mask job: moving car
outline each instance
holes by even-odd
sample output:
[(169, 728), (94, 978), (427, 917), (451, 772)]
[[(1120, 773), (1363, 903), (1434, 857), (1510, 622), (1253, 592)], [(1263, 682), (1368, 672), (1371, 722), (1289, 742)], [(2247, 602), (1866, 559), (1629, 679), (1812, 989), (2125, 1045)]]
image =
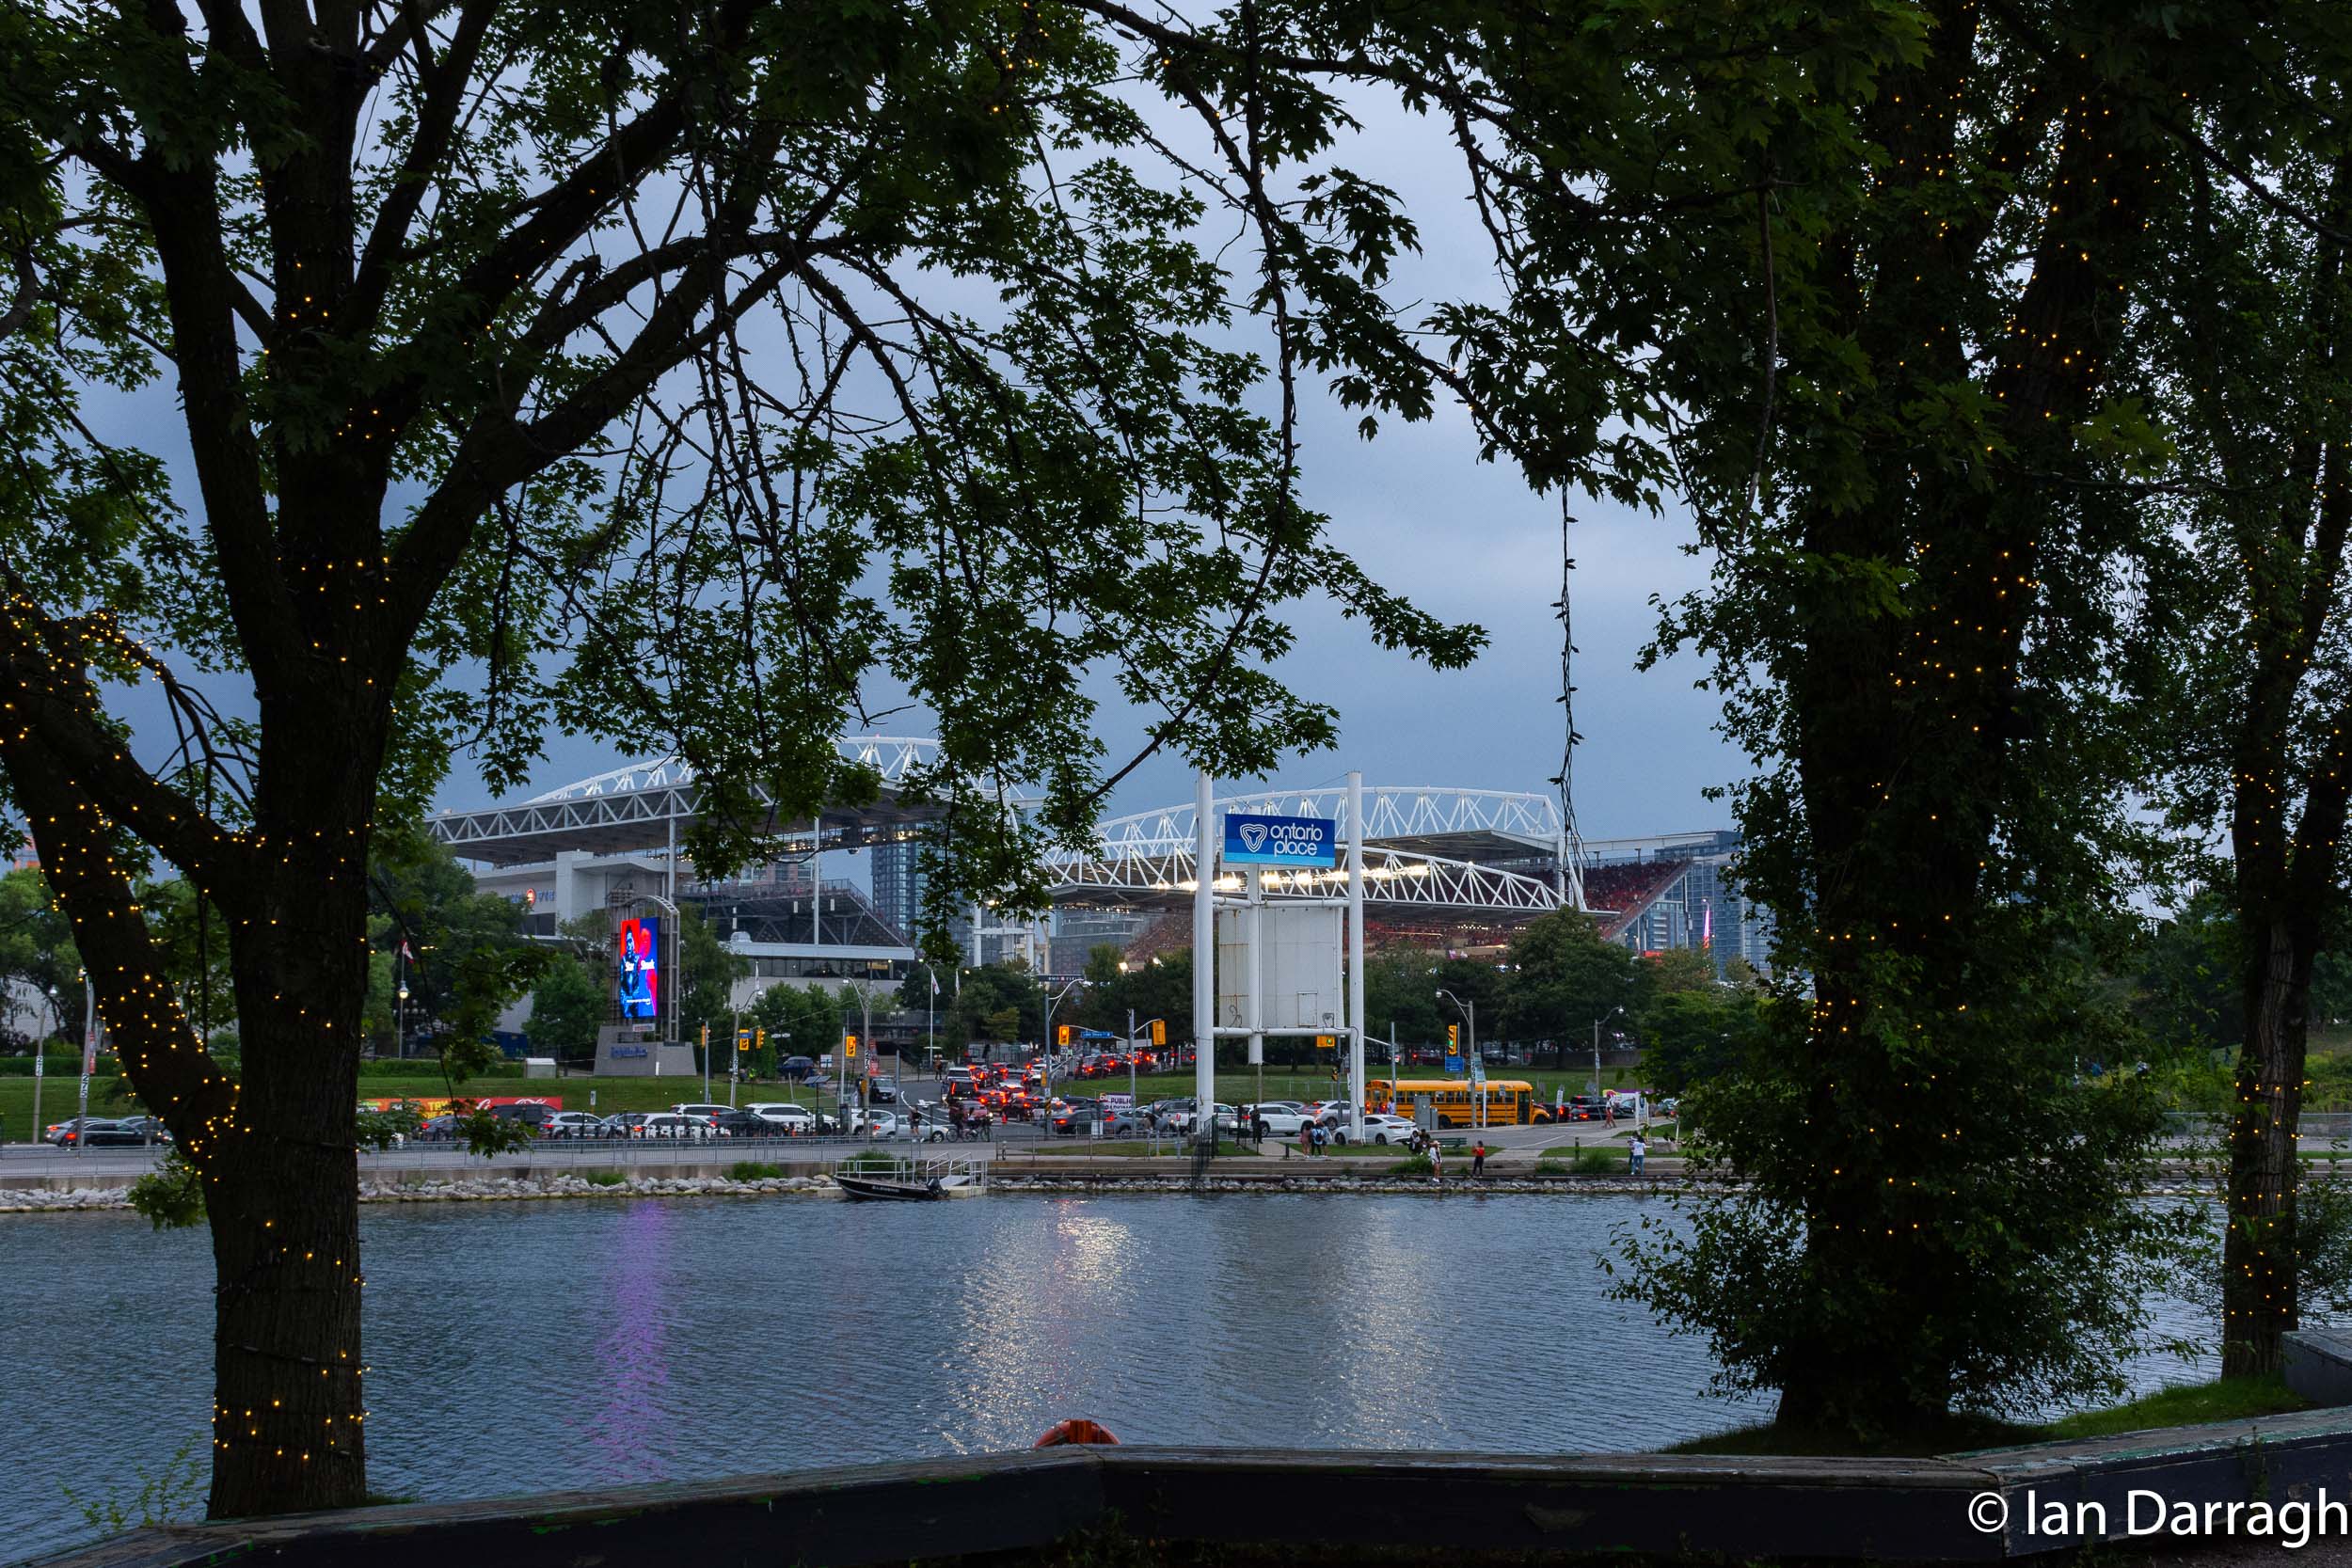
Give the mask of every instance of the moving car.
[(1245, 1108), (1249, 1113), (1256, 1136), (1260, 1139), (1295, 1137), (1302, 1127), (1309, 1124), (1311, 1119), (1303, 1109), (1295, 1105), (1277, 1102), (1267, 1102)]
[(813, 1135), (818, 1132), (821, 1118), (808, 1108), (793, 1102), (761, 1102), (746, 1105), (743, 1110), (766, 1125), (771, 1135)]
[(554, 1137), (591, 1138), (607, 1135), (607, 1128), (604, 1119), (590, 1113), (575, 1111), (555, 1112), (539, 1125), (542, 1136)]
[(108, 1147), (135, 1147), (171, 1142), (171, 1135), (159, 1119), (151, 1117), (139, 1116), (112, 1121), (92, 1121), (86, 1125), (86, 1145), (90, 1148)]

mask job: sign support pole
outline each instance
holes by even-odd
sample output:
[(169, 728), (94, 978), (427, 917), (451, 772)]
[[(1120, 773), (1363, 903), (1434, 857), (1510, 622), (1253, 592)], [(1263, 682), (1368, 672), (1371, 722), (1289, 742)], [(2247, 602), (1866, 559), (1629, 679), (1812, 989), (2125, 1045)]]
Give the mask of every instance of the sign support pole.
[(1197, 1138), (1214, 1132), (1216, 981), (1215, 969), (1214, 888), (1217, 861), (1214, 800), (1212, 777), (1204, 770), (1197, 774), (1195, 895), (1193, 914), (1193, 1027), (1196, 1053), (1196, 1094), (1198, 1110), (1194, 1130)]
[(1346, 789), (1349, 838), (1347, 897), (1347, 1017), (1350, 1027), (1349, 1095), (1351, 1103), (1350, 1141), (1360, 1147), (1363, 1140), (1363, 1108), (1366, 1088), (1365, 916), (1366, 872), (1361, 771), (1352, 769), (1347, 775)]
[(1247, 870), (1248, 906), (1247, 923), (1248, 982), (1248, 1006), (1246, 1022), (1249, 1030), (1248, 1063), (1262, 1068), (1263, 1063), (1263, 867), (1253, 865)]

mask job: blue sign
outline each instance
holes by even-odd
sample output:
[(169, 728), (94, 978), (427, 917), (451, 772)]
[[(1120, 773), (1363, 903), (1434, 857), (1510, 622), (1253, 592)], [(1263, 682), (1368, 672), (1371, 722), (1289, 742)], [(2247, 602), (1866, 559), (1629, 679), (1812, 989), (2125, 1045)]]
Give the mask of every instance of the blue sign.
[(1449, 1053), (1444, 1058), (1444, 1071), (1448, 1074), (1460, 1074), (1464, 1069), (1464, 1059), (1460, 1053)]
[(1230, 865), (1268, 865), (1330, 869), (1337, 864), (1335, 823), (1328, 819), (1298, 816), (1229, 814), (1224, 818), (1223, 863)]

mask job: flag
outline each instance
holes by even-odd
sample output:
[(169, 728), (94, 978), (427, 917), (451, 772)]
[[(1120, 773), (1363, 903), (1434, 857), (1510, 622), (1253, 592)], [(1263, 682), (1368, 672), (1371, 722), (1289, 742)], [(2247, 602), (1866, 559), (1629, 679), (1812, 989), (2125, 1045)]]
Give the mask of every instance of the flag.
[(399, 953), (402, 958), (410, 961), (414, 961), (414, 956), (407, 941), (404, 938), (400, 945)]
[(1710, 900), (1703, 906), (1703, 926), (1702, 947), (1711, 948), (1712, 931), (1712, 906)]
[(930, 977), (930, 991), (932, 996), (935, 997), (940, 993), (940, 989), (934, 973)]

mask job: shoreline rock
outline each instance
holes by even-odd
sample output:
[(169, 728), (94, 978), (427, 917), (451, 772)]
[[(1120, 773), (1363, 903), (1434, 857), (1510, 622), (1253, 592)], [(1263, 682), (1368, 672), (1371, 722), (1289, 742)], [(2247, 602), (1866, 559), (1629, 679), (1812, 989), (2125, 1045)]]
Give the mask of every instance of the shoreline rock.
[[(1491, 1176), (1482, 1180), (1449, 1179), (1440, 1189), (1422, 1179), (1377, 1176), (1264, 1180), (1211, 1177), (1197, 1185), (1184, 1174), (1087, 1175), (1025, 1172), (992, 1178), (984, 1191), (1014, 1196), (1041, 1196), (1179, 1195), (1196, 1192), (1380, 1196), (1542, 1195), (1570, 1196), (1668, 1196), (1709, 1190), (1679, 1180), (1638, 1182), (1623, 1178), (1543, 1178)], [(416, 1184), (362, 1182), (361, 1203), (494, 1202), (606, 1197), (799, 1197), (837, 1199), (842, 1196), (829, 1175), (793, 1176), (738, 1181), (723, 1178), (641, 1177), (612, 1184), (597, 1184), (573, 1175), (560, 1175), (539, 1181), (483, 1175)], [(0, 1214), (128, 1210), (128, 1187), (94, 1187), (68, 1190), (0, 1189)], [(2212, 1196), (2210, 1187), (2184, 1184), (2151, 1188), (2143, 1197)]]

